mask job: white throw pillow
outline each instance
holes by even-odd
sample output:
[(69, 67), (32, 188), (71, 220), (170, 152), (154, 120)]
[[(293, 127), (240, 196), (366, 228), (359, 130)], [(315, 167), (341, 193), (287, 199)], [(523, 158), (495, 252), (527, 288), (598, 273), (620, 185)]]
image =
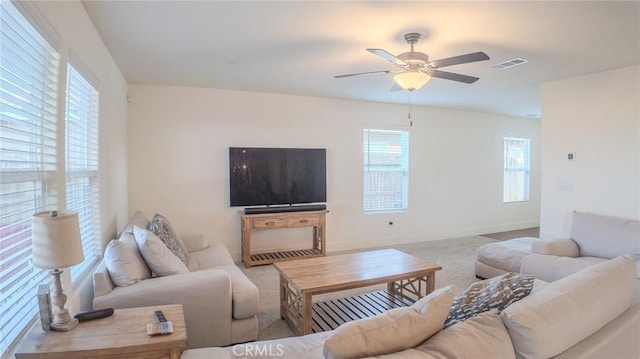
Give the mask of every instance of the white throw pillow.
[(327, 339), (324, 346), (324, 354), (327, 359), (336, 359), (359, 358), (380, 355), (404, 350), (416, 346), (434, 334), (441, 330), (453, 300), (453, 285), (435, 291), (420, 300), (410, 307), (396, 308), (376, 316), (346, 323), (337, 328)]
[(118, 240), (111, 240), (107, 245), (104, 256), (104, 261), (111, 279), (116, 286), (128, 286), (136, 283), (140, 281), (151, 277), (150, 271), (145, 262), (141, 256), (135, 243), (131, 243)]
[(591, 266), (581, 271), (549, 284), (531, 294), (527, 297), (507, 307), (501, 314), (504, 323), (508, 330), (518, 358), (547, 358), (554, 357), (570, 348), (600, 329), (627, 309), (631, 303), (636, 271), (634, 260), (622, 256)]
[(134, 228), (134, 234), (138, 248), (150, 269), (158, 276), (165, 276), (188, 273), (189, 271), (183, 262), (169, 250), (165, 244), (153, 233), (136, 225)]

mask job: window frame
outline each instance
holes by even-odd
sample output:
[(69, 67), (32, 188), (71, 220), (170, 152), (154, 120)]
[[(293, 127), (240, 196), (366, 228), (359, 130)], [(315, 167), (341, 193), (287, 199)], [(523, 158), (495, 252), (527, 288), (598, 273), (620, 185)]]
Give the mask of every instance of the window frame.
[[(365, 125), (362, 132), (363, 178), (362, 198), (363, 212), (370, 213), (404, 211), (408, 209), (409, 187), (409, 132), (408, 127), (395, 126)], [(378, 155), (382, 154), (381, 161), (372, 162), (373, 149), (378, 150)], [(381, 174), (395, 174), (396, 178), (390, 183), (382, 177), (393, 177)], [(371, 134), (376, 134), (378, 144), (372, 145)], [(401, 151), (381, 152), (379, 150), (392, 148)], [(387, 188), (377, 190), (370, 187), (376, 185)], [(377, 172), (377, 176), (369, 176)]]
[(26, 2), (7, 2), (1, 3), (3, 48), (0, 92), (0, 145), (3, 155), (0, 162), (0, 195), (3, 200), (0, 206), (0, 275), (3, 286), (0, 315), (0, 350), (3, 356), (14, 348), (18, 340), (38, 317), (37, 292), (38, 285), (50, 282), (50, 277), (47, 271), (33, 266), (31, 256), (31, 218), (33, 213), (57, 208), (60, 200), (58, 183), (59, 157), (59, 111), (61, 58), (58, 35), (47, 23), (33, 5)]
[[(67, 92), (70, 82), (70, 65), (97, 91), (99, 87), (98, 79), (67, 45), (61, 46), (60, 36), (41, 13), (37, 6), (29, 2), (19, 1), (2, 1), (2, 9), (2, 69), (0, 85), (0, 147), (2, 154), (0, 161), (0, 258), (0, 275), (3, 291), (0, 300), (0, 355), (4, 358), (14, 350), (22, 337), (38, 319), (37, 291), (40, 284), (51, 283), (49, 272), (33, 266), (31, 244), (31, 224), (33, 213), (58, 209), (69, 209), (68, 201), (70, 192), (67, 186), (68, 170), (67, 113), (70, 106)], [(99, 167), (99, 152), (97, 152), (91, 170), (75, 172), (81, 176), (85, 174), (98, 185), (94, 192), (97, 211), (94, 217), (93, 251), (85, 249), (85, 262), (64, 271), (63, 281), (71, 280), (73, 288), (83, 280), (102, 256), (101, 249)], [(41, 105), (51, 109), (44, 115), (29, 114), (38, 110), (38, 106), (21, 105), (22, 101), (35, 101), (43, 97)], [(99, 91), (96, 92), (95, 150), (99, 150)], [(31, 131), (46, 132), (47, 142), (37, 142)], [(44, 69), (46, 75), (41, 75), (42, 85), (30, 87), (40, 73), (38, 69)], [(38, 89), (45, 91), (47, 95), (36, 95)], [(6, 213), (19, 212), (19, 216), (11, 217)], [(78, 210), (80, 222), (82, 236), (82, 214)], [(17, 186), (28, 186), (31, 190), (23, 190)], [(36, 156), (47, 156), (46, 160), (39, 160)], [(43, 55), (47, 60), (36, 60)], [(53, 65), (53, 71), (45, 70)], [(34, 56), (25, 55), (34, 51)], [(28, 67), (34, 64), (42, 64), (35, 67)], [(25, 81), (18, 82), (23, 76)]]
[[(503, 194), (502, 199), (505, 204), (509, 203), (528, 202), (530, 198), (531, 144), (531, 139), (526, 137), (506, 136), (503, 136)], [(519, 146), (522, 153), (521, 158), (516, 158), (519, 156), (510, 156), (510, 152), (514, 146), (510, 145), (509, 141), (513, 142), (516, 141), (522, 142)], [(517, 175), (519, 172), (522, 177), (519, 184), (523, 187), (517, 188), (510, 188), (515, 185), (513, 180), (518, 181)], [(521, 165), (517, 166), (511, 165), (515, 162), (521, 162)], [(516, 199), (514, 191), (519, 195)]]
[(99, 93), (97, 80), (82, 62), (75, 53), (70, 52), (69, 60), (67, 64), (67, 79), (65, 95), (65, 143), (64, 148), (65, 156), (65, 208), (78, 213), (83, 250), (85, 258), (83, 262), (70, 268), (72, 284), (76, 282), (101, 258), (99, 244), (100, 233), (99, 164)]

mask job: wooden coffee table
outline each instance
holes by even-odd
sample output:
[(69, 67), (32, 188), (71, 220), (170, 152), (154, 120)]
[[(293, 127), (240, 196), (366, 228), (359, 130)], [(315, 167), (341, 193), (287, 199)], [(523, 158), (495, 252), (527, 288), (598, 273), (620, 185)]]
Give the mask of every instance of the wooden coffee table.
[[(274, 263), (280, 274), (280, 314), (298, 335), (313, 333), (312, 295), (387, 283), (387, 299), (382, 298), (382, 302), (396, 299), (405, 300), (406, 305), (430, 293), (435, 288), (435, 272), (443, 268), (439, 265), (430, 263), (416, 257), (394, 249), (385, 249), (363, 252)], [(339, 305), (336, 310), (348, 320), (350, 309)], [(374, 315), (375, 311), (362, 310), (358, 317)], [(363, 301), (348, 301), (357, 307)], [(381, 307), (373, 298), (371, 305)]]

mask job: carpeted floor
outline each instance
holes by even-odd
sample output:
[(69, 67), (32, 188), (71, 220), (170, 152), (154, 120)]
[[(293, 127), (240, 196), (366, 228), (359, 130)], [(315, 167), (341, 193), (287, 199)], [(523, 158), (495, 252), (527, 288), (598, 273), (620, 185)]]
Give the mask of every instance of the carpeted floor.
[(485, 234), (481, 236), (499, 240), (506, 240), (521, 237), (532, 237), (539, 238), (540, 227), (535, 227), (531, 228), (504, 232)]
[[(417, 243), (406, 245), (394, 246), (394, 248), (424, 259), (428, 261), (442, 265), (443, 269), (436, 273), (436, 288), (454, 284), (457, 292), (461, 292), (473, 282), (477, 280), (474, 273), (474, 265), (477, 247), (495, 241), (495, 239), (479, 236), (466, 237)], [(277, 270), (271, 265), (258, 266), (247, 269), (240, 265), (245, 274), (258, 286), (260, 292), (261, 308), (259, 316), (259, 333), (258, 340), (272, 339), (293, 336), (294, 334), (284, 320), (280, 320), (279, 309), (279, 294)], [(314, 301), (321, 301), (330, 298), (341, 297), (379, 289), (386, 289), (385, 285), (357, 289), (314, 296)]]

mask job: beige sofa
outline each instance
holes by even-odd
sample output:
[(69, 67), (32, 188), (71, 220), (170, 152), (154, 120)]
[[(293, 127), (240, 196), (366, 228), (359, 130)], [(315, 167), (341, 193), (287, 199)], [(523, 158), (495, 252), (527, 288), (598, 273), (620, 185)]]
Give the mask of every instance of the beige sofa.
[[(532, 293), (507, 307), (499, 314), (486, 312), (438, 332), (419, 345), (402, 350), (384, 353), (374, 353), (371, 357), (394, 359), (421, 358), (429, 359), (438, 358), (599, 358), (636, 359), (640, 357), (640, 304), (631, 305), (636, 266), (635, 260), (624, 257), (599, 263), (561, 279), (534, 289)], [(268, 358), (344, 358), (351, 357), (334, 351), (327, 351), (326, 345), (340, 328), (334, 331), (276, 340), (242, 344), (225, 348), (210, 348), (187, 350), (182, 354), (181, 359)], [(379, 347), (379, 342), (390, 339), (368, 332), (361, 332), (365, 338), (353, 341), (354, 346), (361, 345), (361, 355), (353, 357), (367, 357), (367, 346)]]
[[(526, 237), (493, 243), (482, 246), (478, 249), (475, 269), (477, 278), (488, 278), (509, 272), (517, 272), (533, 275), (537, 278), (549, 282), (557, 280), (594, 264), (602, 262), (620, 255), (631, 255), (640, 256), (640, 221), (575, 211), (572, 220), (571, 237), (566, 239), (542, 239)], [(640, 278), (640, 272), (636, 277)]]
[[(188, 273), (146, 279), (127, 286), (116, 286), (112, 280), (104, 260), (101, 261), (93, 275), (94, 291), (93, 308), (125, 308), (169, 304), (182, 304), (185, 316), (189, 348), (195, 348), (226, 345), (256, 340), (258, 330), (259, 294), (257, 288), (234, 263), (227, 249), (221, 244), (210, 245), (202, 236), (181, 236), (188, 252)], [(136, 241), (132, 238), (134, 225), (146, 229), (150, 221), (141, 213), (137, 212), (122, 230), (118, 240)]]

